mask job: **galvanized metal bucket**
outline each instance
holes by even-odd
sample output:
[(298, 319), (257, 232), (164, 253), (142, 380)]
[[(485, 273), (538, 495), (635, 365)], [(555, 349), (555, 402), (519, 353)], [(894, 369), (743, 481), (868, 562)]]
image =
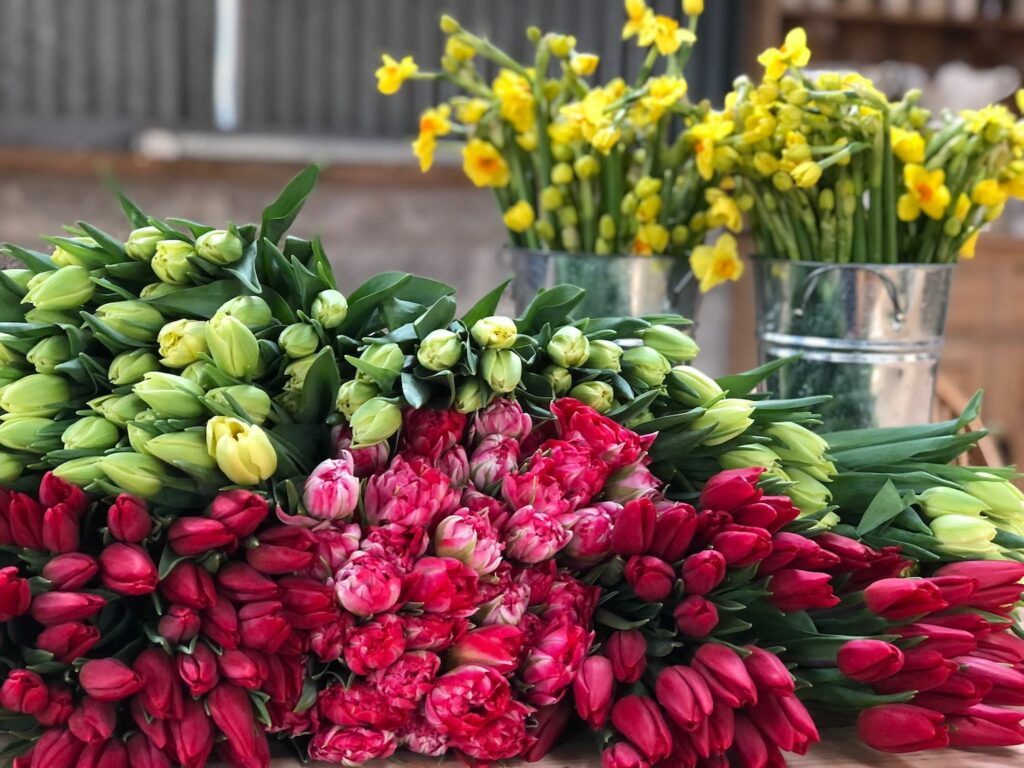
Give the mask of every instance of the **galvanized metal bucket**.
[(922, 424), (930, 420), (937, 370), (944, 341), (946, 315), (955, 265), (907, 264), (892, 265), (819, 263), (776, 260), (755, 260), (759, 348), (763, 363), (800, 353), (802, 359), (781, 369), (768, 383), (769, 389), (784, 398), (828, 394), (835, 398), (821, 410), (829, 430)]
[(636, 316), (663, 314), (678, 314), (696, 322), (701, 295), (686, 258), (654, 256), (576, 254), (515, 249), (507, 249), (514, 271), (512, 295), (517, 313), (522, 313), (540, 290), (564, 283), (574, 284), (586, 290), (586, 297), (574, 313), (578, 317)]

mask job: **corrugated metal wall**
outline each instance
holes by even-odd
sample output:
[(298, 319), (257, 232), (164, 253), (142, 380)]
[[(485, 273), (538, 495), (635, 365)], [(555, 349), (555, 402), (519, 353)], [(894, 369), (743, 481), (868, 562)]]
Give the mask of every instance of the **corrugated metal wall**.
[[(436, 23), (445, 10), (519, 57), (526, 52), (525, 26), (575, 33), (582, 48), (601, 54), (605, 71), (635, 70), (639, 56), (634, 44), (621, 42), (622, 0), (241, 0), (243, 47), (241, 65), (240, 130), (312, 133), (351, 137), (405, 137), (411, 132), (418, 111), (439, 97), (423, 84), (386, 99), (377, 94), (373, 75), (381, 52), (411, 53), (425, 66), (438, 61), (442, 39)], [(0, 138), (61, 143), (118, 143), (147, 125), (207, 131), (214, 128), (211, 90), (215, 12), (214, 0), (0, 0)], [(704, 40), (689, 72), (693, 93), (715, 96), (722, 94), (737, 67), (741, 0), (710, 0), (700, 31)], [(679, 0), (659, 0), (652, 5), (673, 13)]]

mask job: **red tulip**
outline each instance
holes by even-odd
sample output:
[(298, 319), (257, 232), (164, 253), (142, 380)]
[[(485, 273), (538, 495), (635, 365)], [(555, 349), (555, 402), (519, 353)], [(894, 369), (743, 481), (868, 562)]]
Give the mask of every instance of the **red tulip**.
[(645, 554), (650, 548), (653, 540), (656, 523), (657, 513), (652, 501), (647, 497), (626, 502), (615, 521), (611, 536), (612, 550), (618, 554), (625, 557)]
[(449, 659), (453, 665), (474, 664), (491, 667), (503, 674), (510, 674), (519, 667), (525, 649), (526, 635), (520, 627), (510, 625), (498, 624), (483, 627), (470, 631), (457, 641), (449, 652)]
[(227, 650), (217, 658), (218, 671), (223, 679), (242, 688), (253, 690), (260, 688), (268, 674), (267, 666), (263, 660), (262, 655), (255, 651)]
[(79, 543), (79, 512), (74, 511), (65, 504), (59, 504), (46, 509), (42, 521), (42, 541), (44, 548), (54, 553), (69, 553), (77, 550)]
[(1020, 712), (1014, 713), (1018, 720), (1016, 724), (1004, 724), (983, 718), (954, 716), (948, 719), (950, 730), (950, 746), (956, 748), (991, 747), (1006, 747), (1024, 744), (1024, 727), (1019, 723)]
[(718, 624), (719, 618), (717, 607), (711, 602), (699, 595), (688, 595), (675, 608), (673, 614), (678, 628), (684, 635), (694, 638), (702, 638), (708, 636)]
[(767, 691), (778, 697), (792, 695), (795, 690), (795, 681), (790, 671), (777, 655), (754, 645), (747, 645), (744, 649), (750, 653), (743, 659), (744, 666), (760, 692)]
[(602, 754), (602, 768), (650, 768), (650, 764), (629, 744), (625, 742), (620, 742), (604, 750)]
[(242, 489), (234, 489), (217, 494), (209, 509), (209, 516), (223, 524), (232, 534), (239, 538), (244, 538), (254, 533), (269, 514), (269, 504), (264, 496)]
[(216, 574), (217, 589), (231, 600), (237, 602), (252, 602), (277, 599), (281, 593), (277, 583), (245, 563), (234, 561), (225, 564)]
[(751, 719), (757, 726), (768, 744), (789, 752), (805, 754), (810, 744), (820, 740), (816, 726), (803, 704), (793, 695), (780, 696), (766, 695), (760, 697), (757, 704), (747, 710)]
[(281, 575), (305, 570), (314, 562), (316, 555), (316, 540), (307, 529), (281, 525), (266, 529), (257, 536), (258, 546), (246, 550), (247, 563), (260, 572), (269, 575)]
[(86, 619), (98, 613), (106, 604), (106, 600), (100, 596), (73, 592), (54, 591), (37, 595), (32, 603), (31, 614), (34, 619), (45, 626), (70, 621)]
[(934, 651), (920, 651), (914, 649), (904, 652), (904, 662), (899, 672), (891, 676), (874, 682), (873, 686), (877, 692), (885, 694), (898, 693), (905, 691), (926, 691), (942, 684), (957, 670), (957, 664)]
[(724, 555), (716, 550), (704, 550), (686, 558), (682, 566), (681, 575), (686, 593), (693, 595), (705, 595), (720, 584), (725, 577), (726, 567), (726, 561)]
[(949, 745), (949, 733), (942, 714), (918, 706), (903, 704), (888, 704), (870, 708), (860, 713), (858, 720), (858, 735), (868, 746), (881, 751), (895, 753), (904, 753), (945, 747)]
[(700, 506), (705, 509), (728, 512), (760, 499), (762, 495), (756, 484), (764, 470), (759, 467), (754, 467), (720, 472), (708, 480), (700, 493)]
[(632, 586), (637, 597), (645, 602), (657, 602), (666, 598), (671, 592), (676, 580), (673, 568), (666, 562), (658, 557), (650, 556), (634, 556), (629, 558), (625, 567), (624, 573), (626, 581)]
[(141, 689), (143, 681), (133, 670), (118, 660), (111, 658), (87, 661), (79, 672), (79, 682), (86, 693), (100, 701), (118, 701), (133, 695)]
[(110, 702), (105, 702), (86, 696), (71, 715), (68, 721), (68, 728), (74, 736), (83, 742), (90, 744), (97, 742), (104, 742), (111, 738), (114, 733), (117, 722), (117, 712), (114, 704)]
[(214, 519), (195, 517), (180, 517), (173, 522), (167, 532), (167, 538), (170, 548), (177, 554), (184, 556), (194, 556), (229, 547), (237, 541), (236, 536), (222, 523)]
[(53, 654), (56, 661), (64, 663), (69, 663), (87, 654), (91, 648), (97, 644), (100, 638), (100, 633), (97, 628), (77, 621), (71, 621), (51, 625), (44, 628), (36, 638), (35, 646), (41, 650), (47, 651)]
[(208, 694), (207, 703), (210, 714), (218, 728), (225, 736), (234, 755), (251, 757), (257, 755), (260, 748), (257, 727), (249, 695), (242, 689), (227, 683), (221, 683)]
[(576, 677), (573, 682), (573, 691), (576, 710), (580, 718), (586, 722), (592, 730), (598, 730), (604, 725), (610, 712), (614, 685), (614, 675), (611, 661), (603, 656), (596, 655), (588, 657), (584, 660)]
[(769, 555), (772, 547), (770, 534), (765, 529), (734, 525), (730, 525), (724, 530), (713, 537), (711, 545), (714, 549), (721, 552), (729, 566), (736, 567), (745, 567), (759, 562)]
[(872, 639), (857, 639), (844, 644), (837, 653), (837, 666), (842, 673), (853, 680), (870, 683), (888, 678), (900, 671), (904, 661), (903, 652), (896, 646), (883, 641)]
[(981, 704), (984, 698), (992, 689), (992, 684), (983, 680), (973, 680), (960, 672), (956, 672), (943, 683), (925, 692), (917, 693), (913, 699), (913, 704), (944, 713), (962, 714), (974, 707)]
[(127, 750), (123, 743), (115, 738), (106, 741), (87, 744), (80, 756), (76, 768), (131, 768), (129, 763)]
[(938, 569), (935, 573), (936, 577), (959, 576), (972, 578), (976, 580), (980, 589), (988, 589), (1009, 584), (1017, 584), (1024, 580), (1024, 563), (1012, 561), (992, 560), (976, 560), (953, 563), (946, 565)]
[(764, 528), (773, 534), (798, 516), (799, 511), (788, 496), (762, 496), (758, 501), (752, 502), (732, 510), (732, 515), (735, 522), (740, 525)]
[(40, 503), (43, 507), (50, 508), (64, 503), (72, 514), (79, 515), (87, 508), (89, 501), (84, 491), (80, 488), (58, 477), (51, 472), (47, 472), (41, 480), (38, 494)]
[(145, 550), (137, 545), (115, 542), (104, 549), (99, 558), (102, 582), (108, 589), (122, 595), (137, 596), (151, 593), (156, 589), (158, 582), (157, 568)]
[(206, 570), (191, 561), (182, 561), (175, 566), (166, 577), (160, 581), (159, 591), (169, 602), (180, 603), (198, 610), (204, 610), (213, 605), (217, 596), (212, 578)]
[(770, 602), (781, 611), (788, 613), (811, 609), (834, 607), (841, 601), (832, 591), (830, 574), (793, 569), (783, 569), (772, 575), (768, 588), (771, 592)]
[(19, 546), (40, 551), (44, 549), (43, 538), (43, 522), (44, 510), (37, 501), (26, 495), (18, 492), (11, 492), (9, 496), (7, 515), (10, 527), (11, 536), (15, 544)]
[(646, 661), (647, 641), (639, 630), (622, 630), (612, 633), (607, 642), (604, 652), (611, 662), (614, 676), (618, 682), (629, 684), (637, 682), (642, 675), (646, 667)]
[[(707, 750), (709, 754), (721, 753), (728, 749), (734, 741), (735, 727), (735, 710), (723, 701), (716, 701), (714, 708), (708, 721)], [(709, 688), (714, 699), (714, 689)]]
[(30, 767), (35, 768), (74, 768), (85, 746), (81, 741), (76, 738), (71, 732), (63, 728), (51, 728), (43, 733), (34, 747)]
[(615, 702), (611, 712), (611, 720), (616, 729), (631, 742), (650, 763), (655, 763), (667, 757), (672, 752), (672, 738), (658, 705), (651, 698), (635, 695), (628, 695)]
[(719, 644), (710, 643), (701, 646), (696, 652), (691, 666), (702, 675), (714, 698), (729, 707), (738, 708), (746, 704), (756, 703), (758, 697), (755, 684), (738, 654), (730, 648)]
[(201, 622), (199, 614), (193, 608), (178, 604), (173, 604), (168, 607), (167, 611), (157, 624), (157, 633), (170, 642), (175, 644), (186, 643), (196, 636), (200, 630)]
[(714, 705), (710, 691), (702, 676), (688, 666), (677, 665), (666, 668), (658, 675), (655, 686), (656, 698), (672, 722), (686, 732), (692, 732), (711, 715)]
[(654, 532), (648, 551), (663, 560), (674, 563), (681, 559), (686, 553), (693, 539), (696, 528), (696, 512), (691, 505), (684, 503), (672, 503), (667, 506), (657, 510)]
[(76, 590), (88, 584), (99, 572), (99, 565), (93, 557), (80, 553), (68, 553), (56, 556), (45, 564), (42, 571), (42, 576), (51, 582), (55, 590)]
[(296, 629), (308, 630), (336, 621), (339, 613), (337, 601), (333, 587), (319, 580), (303, 577), (285, 577), (280, 580), (281, 598), (289, 623)]
[(46, 685), (49, 699), (46, 707), (35, 715), (36, 720), (43, 726), (50, 727), (63, 725), (67, 723), (74, 710), (74, 705), (70, 690), (62, 683), (51, 682)]
[(49, 692), (42, 678), (34, 672), (22, 669), (15, 669), (10, 672), (0, 688), (0, 705), (11, 711), (31, 715), (37, 714), (46, 708), (49, 702)]
[(964, 675), (973, 680), (991, 684), (992, 688), (985, 696), (985, 704), (1001, 704), (1011, 706), (1024, 706), (1024, 672), (1009, 666), (973, 656), (962, 656), (953, 660), (959, 664)]
[(152, 521), (144, 501), (127, 494), (120, 494), (108, 510), (107, 517), (108, 530), (115, 539), (127, 543), (138, 543), (148, 536), (152, 529)]
[(184, 710), (182, 716), (169, 720), (170, 734), (175, 756), (182, 768), (204, 768), (213, 747), (214, 735), (212, 725), (202, 703), (198, 701), (188, 700), (184, 704)]
[(146, 738), (151, 743), (158, 749), (162, 750), (167, 747), (169, 740), (168, 730), (166, 721), (153, 718), (145, 709), (137, 697), (133, 697), (128, 703), (128, 710), (135, 725)]
[(215, 687), (219, 681), (219, 677), (216, 654), (204, 643), (198, 642), (194, 648), (191, 654), (181, 653), (177, 656), (176, 663), (178, 675), (184, 683), (193, 697), (197, 698), (207, 693)]
[(18, 567), (11, 566), (0, 568), (0, 621), (5, 622), (23, 614), (29, 609), (32, 600), (30, 587), (28, 581), (19, 577)]
[(737, 712), (735, 719), (735, 733), (733, 745), (738, 764), (748, 768), (766, 768), (769, 762), (770, 747), (749, 716), (744, 712)]
[(163, 649), (151, 647), (143, 650), (135, 660), (133, 668), (144, 683), (137, 697), (151, 715), (160, 719), (176, 719), (181, 717), (182, 707), (182, 695), (174, 662)]
[(201, 614), (201, 630), (205, 635), (225, 649), (236, 649), (240, 643), (240, 636), (238, 626), (238, 614), (233, 604), (224, 595), (217, 595), (212, 606)]
[(977, 645), (974, 634), (965, 630), (926, 623), (914, 623), (894, 629), (893, 632), (904, 638), (921, 640), (913, 647), (918, 650), (928, 650), (938, 652), (947, 657), (953, 657), (970, 653), (975, 650)]
[(126, 746), (130, 765), (134, 768), (172, 768), (172, 764), (169, 758), (143, 733), (137, 733), (129, 739)]
[(571, 717), (572, 709), (567, 700), (563, 699), (560, 703), (538, 709), (531, 717), (533, 723), (527, 730), (528, 747), (522, 752), (522, 758), (527, 762), (536, 762), (545, 757), (554, 745), (560, 742)]
[(246, 604), (238, 611), (239, 636), (243, 647), (276, 654), (292, 635), (292, 629), (282, 612), (282, 604), (277, 601), (265, 601)]
[(939, 588), (926, 579), (916, 578), (891, 578), (877, 581), (869, 585), (864, 591), (865, 604), (870, 611), (891, 621), (899, 621), (936, 612), (948, 607), (948, 603), (943, 599)]

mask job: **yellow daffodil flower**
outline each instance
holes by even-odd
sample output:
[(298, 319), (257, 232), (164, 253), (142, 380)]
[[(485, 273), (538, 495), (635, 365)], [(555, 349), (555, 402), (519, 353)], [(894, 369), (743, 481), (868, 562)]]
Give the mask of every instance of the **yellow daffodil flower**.
[(499, 188), (507, 186), (510, 179), (510, 175), (508, 165), (497, 148), (493, 144), (478, 138), (469, 140), (463, 149), (463, 168), (465, 173), (476, 186)]
[(778, 81), (785, 73), (789, 67), (802, 67), (807, 65), (810, 59), (811, 53), (807, 45), (806, 31), (798, 26), (788, 32), (782, 46), (778, 48), (770, 48), (759, 55), (758, 60), (765, 68), (765, 79), (771, 81)]
[(710, 188), (705, 193), (705, 198), (709, 205), (706, 215), (707, 226), (713, 228), (723, 226), (735, 233), (742, 229), (742, 212), (734, 199), (720, 189)]
[(636, 216), (637, 220), (642, 223), (650, 223), (656, 221), (661, 209), (662, 201), (660, 196), (655, 195), (644, 198), (637, 207)]
[(919, 164), (909, 164), (904, 167), (904, 184), (907, 192), (898, 199), (897, 213), (901, 221), (912, 221), (918, 218), (922, 212), (931, 219), (940, 219), (951, 202), (951, 194), (945, 184), (945, 173), (941, 168), (931, 172)]
[(893, 126), (890, 131), (890, 140), (893, 151), (903, 163), (923, 164), (925, 157), (925, 142), (923, 137), (919, 132), (906, 130)]
[(625, 0), (624, 4), (627, 20), (622, 31), (622, 39), (626, 40), (632, 37), (640, 34), (649, 19), (653, 18), (653, 11), (646, 4), (645, 0)]
[(959, 254), (960, 257), (966, 259), (972, 259), (975, 257), (977, 242), (980, 235), (980, 229), (971, 234), (964, 242), (960, 249)]
[(533, 208), (529, 202), (521, 200), (516, 203), (503, 213), (503, 221), (506, 227), (513, 232), (520, 233), (524, 232), (532, 226), (535, 220), (535, 213)]
[(567, 145), (580, 138), (581, 134), (578, 124), (567, 120), (559, 120), (550, 124), (547, 130), (549, 138), (554, 145)]
[(444, 104), (434, 108), (428, 109), (421, 114), (418, 138), (412, 144), (414, 154), (419, 159), (421, 171), (426, 172), (430, 169), (433, 163), (437, 137), (448, 134), (452, 128), (449, 119), (451, 111), (450, 105)]
[(499, 113), (502, 118), (511, 123), (517, 132), (524, 133), (532, 128), (535, 120), (534, 97), (531, 85), (527, 78), (507, 69), (502, 69), (492, 85), (493, 90), (499, 101)]
[(398, 92), (404, 82), (418, 72), (418, 66), (411, 56), (406, 56), (399, 62), (387, 54), (382, 54), (383, 65), (377, 69), (375, 74), (378, 80), (378, 90), (384, 95), (392, 95)]
[(687, 94), (688, 86), (685, 78), (665, 75), (651, 78), (647, 84), (647, 92), (641, 98), (639, 103), (645, 113), (640, 120), (652, 123), (657, 122), (664, 115), (665, 111), (680, 101)]
[(445, 47), (445, 54), (458, 62), (462, 63), (471, 60), (476, 54), (475, 48), (456, 36), (452, 36), (447, 39)]
[(678, 20), (667, 16), (658, 15), (646, 18), (638, 37), (638, 44), (642, 47), (649, 47), (654, 44), (661, 55), (667, 56), (676, 52), (684, 44), (694, 44), (696, 37), (690, 30), (680, 27)]
[(574, 49), (577, 43), (576, 37), (570, 35), (555, 35), (551, 36), (549, 43), (549, 47), (552, 54), (558, 58), (563, 59), (567, 58)]
[(990, 207), (996, 207), (1004, 205), (1008, 198), (1008, 194), (995, 179), (984, 179), (976, 184), (973, 189), (971, 196), (974, 204)]
[(953, 215), (957, 220), (961, 222), (965, 221), (969, 213), (971, 206), (971, 201), (966, 194), (960, 193), (955, 206)]
[(779, 162), (777, 158), (768, 152), (760, 151), (754, 155), (753, 162), (753, 166), (758, 173), (765, 177), (770, 177), (778, 171), (779, 167)]
[(690, 130), (689, 135), (694, 142), (694, 150), (698, 172), (706, 180), (710, 180), (714, 174), (717, 149), (717, 143), (731, 134), (734, 128), (734, 123), (718, 113), (710, 113), (703, 122), (697, 124)]
[(573, 72), (578, 76), (583, 77), (591, 75), (595, 72), (600, 62), (600, 58), (596, 55), (592, 54), (579, 54), (572, 57), (570, 61), (570, 66)]
[(703, 245), (695, 247), (690, 258), (690, 264), (695, 276), (698, 277), (700, 290), (705, 293), (723, 282), (739, 280), (744, 270), (744, 265), (738, 254), (737, 242), (734, 236), (727, 233), (721, 235), (713, 246)]
[(590, 141), (592, 146), (604, 155), (608, 155), (617, 144), (621, 137), (621, 130), (616, 126), (610, 122), (600, 128), (591, 136)]
[(640, 255), (660, 254), (664, 252), (670, 242), (670, 233), (664, 226), (654, 223), (647, 223), (638, 228), (633, 245), (633, 253)]
[(1011, 113), (1006, 107), (1000, 104), (986, 106), (979, 110), (962, 110), (960, 116), (964, 118), (966, 129), (970, 132), (976, 134), (986, 133), (989, 129), (1002, 129), (1009, 130), (1013, 127), (1014, 121)]
[(461, 99), (456, 104), (456, 117), (462, 124), (471, 125), (478, 123), (491, 106), (489, 102), (480, 98), (472, 98), (470, 99)]
[(789, 173), (798, 186), (802, 188), (809, 188), (815, 186), (821, 177), (823, 170), (820, 165), (812, 160), (806, 160), (801, 162), (794, 168)]
[(777, 125), (776, 117), (767, 109), (762, 107), (756, 107), (754, 111), (744, 119), (744, 130), (740, 135), (740, 143), (747, 145), (754, 144), (769, 139), (775, 132)]

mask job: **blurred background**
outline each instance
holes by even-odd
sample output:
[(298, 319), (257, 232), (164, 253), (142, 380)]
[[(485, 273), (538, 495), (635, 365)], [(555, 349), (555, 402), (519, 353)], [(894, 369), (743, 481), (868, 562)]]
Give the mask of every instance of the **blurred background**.
[[(452, 283), (469, 302), (510, 273), (499, 254), (504, 235), (492, 198), (463, 179), (456, 155), (441, 152), (435, 170), (422, 176), (408, 148), (421, 111), (439, 96), (423, 83), (386, 99), (377, 93), (374, 75), (381, 53), (411, 54), (427, 68), (441, 57), (438, 15), (449, 12), (516, 55), (526, 50), (525, 26), (572, 33), (602, 60), (599, 78), (637, 69), (636, 48), (621, 42), (622, 0), (17, 0), (0, 0), (0, 240), (39, 248), (38, 236), (81, 219), (127, 234), (106, 182), (114, 177), (141, 206), (155, 214), (219, 222), (250, 222), (300, 166), (313, 160), (326, 166), (322, 182), (296, 225), (304, 235), (320, 234), (346, 290), (383, 268), (420, 272)], [(920, 87), (928, 107), (967, 108), (1014, 96), (1024, 70), (1024, 0), (709, 0), (698, 31), (701, 42), (688, 72), (691, 92), (718, 102), (738, 73), (756, 68), (756, 53), (779, 42), (791, 26), (805, 26), (817, 66), (863, 70), (891, 95)], [(977, 258), (958, 271), (939, 398), (954, 410), (976, 388), (987, 389), (986, 420), (1010, 460), (1024, 460), (1024, 287), (1024, 215), (1018, 210), (1002, 219), (1001, 230), (982, 237)], [(756, 365), (751, 288), (747, 280), (710, 296), (701, 317), (702, 367), (714, 374)], [(660, 12), (677, 13), (675, 0), (651, 2)]]

